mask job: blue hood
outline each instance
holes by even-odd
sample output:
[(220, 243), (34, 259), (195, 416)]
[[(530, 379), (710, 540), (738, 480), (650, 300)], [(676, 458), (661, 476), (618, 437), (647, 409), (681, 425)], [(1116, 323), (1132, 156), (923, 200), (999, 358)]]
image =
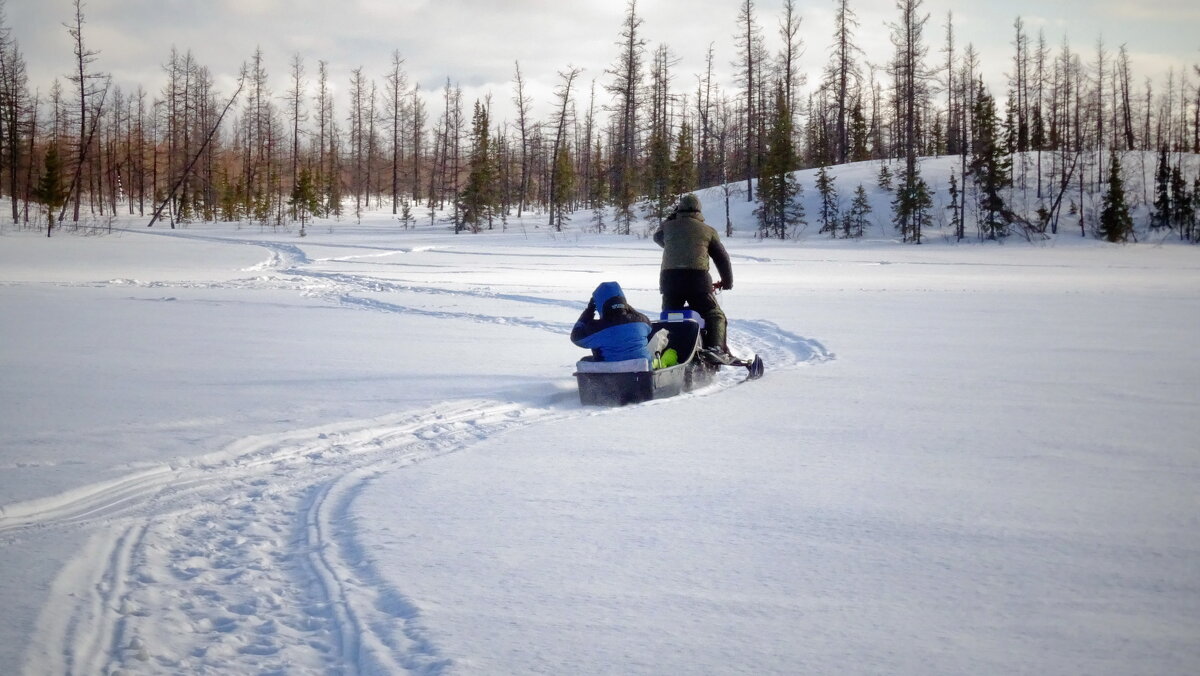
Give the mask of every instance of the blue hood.
[(593, 291), (592, 298), (596, 307), (602, 314), (606, 312), (616, 305), (624, 305), (626, 302), (623, 291), (617, 282), (603, 282)]

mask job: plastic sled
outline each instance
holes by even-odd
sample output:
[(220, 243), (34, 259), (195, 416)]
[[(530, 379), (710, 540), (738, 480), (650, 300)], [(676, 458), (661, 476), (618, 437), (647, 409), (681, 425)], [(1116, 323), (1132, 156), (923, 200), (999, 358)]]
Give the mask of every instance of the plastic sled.
[(678, 356), (677, 364), (653, 370), (647, 359), (638, 359), (615, 362), (594, 361), (590, 356), (577, 362), (575, 374), (580, 398), (582, 405), (618, 406), (669, 397), (698, 388), (711, 382), (718, 367), (697, 357), (702, 344), (701, 335), (704, 320), (690, 309), (662, 311), (659, 321), (652, 322), (652, 332), (662, 329), (668, 330), (668, 342), (663, 351), (674, 349)]

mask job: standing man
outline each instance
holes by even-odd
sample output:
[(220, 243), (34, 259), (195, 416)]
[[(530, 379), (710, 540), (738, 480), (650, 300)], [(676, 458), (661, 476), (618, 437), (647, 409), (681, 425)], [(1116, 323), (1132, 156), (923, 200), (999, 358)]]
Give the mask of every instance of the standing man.
[[(715, 293), (717, 289), (732, 290), (733, 276), (729, 257), (715, 229), (705, 223), (698, 198), (692, 194), (685, 194), (680, 200), (677, 209), (656, 231), (652, 239), (664, 249), (660, 274), (660, 288), (663, 298), (663, 310), (690, 307), (704, 318), (703, 348), (727, 360), (729, 353), (726, 343), (726, 316), (718, 305)], [(710, 257), (716, 266), (720, 279), (714, 282), (709, 272)]]

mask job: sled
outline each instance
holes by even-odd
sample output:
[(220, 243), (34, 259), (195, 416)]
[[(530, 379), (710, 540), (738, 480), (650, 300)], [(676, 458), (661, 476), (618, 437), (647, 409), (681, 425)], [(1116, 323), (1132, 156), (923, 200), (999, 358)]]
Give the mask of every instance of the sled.
[(664, 351), (674, 349), (678, 357), (677, 364), (655, 369), (647, 358), (613, 362), (594, 361), (590, 356), (577, 362), (575, 373), (582, 405), (619, 406), (669, 397), (701, 387), (711, 382), (718, 369), (717, 365), (699, 358), (703, 319), (693, 311), (685, 309), (662, 311), (659, 321), (652, 322), (652, 332), (662, 329), (668, 330), (668, 341)]

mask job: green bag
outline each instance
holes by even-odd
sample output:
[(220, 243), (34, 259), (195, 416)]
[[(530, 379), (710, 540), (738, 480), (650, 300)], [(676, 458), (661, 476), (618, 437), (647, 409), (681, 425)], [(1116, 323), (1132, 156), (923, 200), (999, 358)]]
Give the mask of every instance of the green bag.
[(678, 364), (678, 356), (677, 351), (673, 348), (669, 348), (663, 352), (660, 358), (654, 360), (652, 365), (654, 369), (666, 368)]

